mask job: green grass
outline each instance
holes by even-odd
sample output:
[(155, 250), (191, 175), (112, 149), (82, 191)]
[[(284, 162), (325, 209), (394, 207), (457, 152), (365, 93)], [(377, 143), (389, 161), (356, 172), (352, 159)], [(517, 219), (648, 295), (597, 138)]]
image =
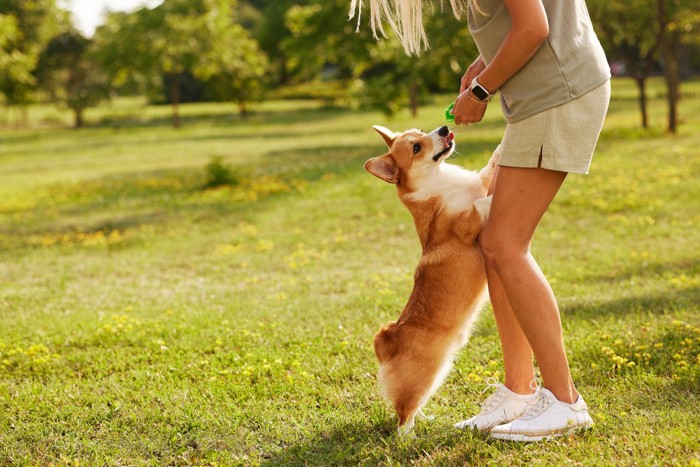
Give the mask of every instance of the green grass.
[[(122, 100), (86, 114), (93, 127), (78, 131), (62, 128), (70, 117), (44, 107), (29, 110), (32, 129), (0, 130), (0, 465), (241, 465), (553, 464), (700, 464), (700, 313), (700, 209), (700, 82), (685, 84), (680, 135), (664, 135), (663, 87), (657, 80), (651, 86), (652, 130), (639, 131), (634, 86), (622, 80), (614, 82), (612, 106), (589, 176), (570, 176), (539, 229), (533, 250), (558, 295), (574, 379), (592, 409), (596, 428), (580, 436), (531, 445), (493, 441), (482, 435), (453, 431), (451, 424), (476, 412), (486, 378), (503, 376), (495, 324), (487, 309), (444, 386), (425, 409), (437, 419), (418, 422), (414, 439), (397, 438), (393, 411), (378, 395), (371, 339), (379, 326), (399, 313), (410, 291), (412, 274), (420, 252), (410, 216), (396, 197), (394, 188), (364, 173), (361, 163), (383, 151), (383, 143), (369, 127), (379, 123), (396, 129), (437, 127), (449, 96), (439, 97), (415, 119), (403, 114), (388, 122), (381, 114), (326, 107), (310, 102), (270, 102), (259, 106), (247, 122), (238, 119), (229, 105), (183, 105), (184, 129), (170, 129), (167, 108), (146, 107), (137, 100)], [(498, 142), (504, 127), (498, 107), (492, 105), (483, 124), (459, 130), (457, 164), (480, 169)], [(235, 173), (237, 184), (206, 190), (207, 165), (218, 157)]]

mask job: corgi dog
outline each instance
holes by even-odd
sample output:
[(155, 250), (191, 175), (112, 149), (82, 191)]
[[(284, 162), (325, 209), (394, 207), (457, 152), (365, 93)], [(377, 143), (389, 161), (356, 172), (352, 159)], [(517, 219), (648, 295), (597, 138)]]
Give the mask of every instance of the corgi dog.
[(385, 181), (396, 185), (399, 198), (411, 213), (422, 248), (422, 254), (414, 275), (414, 286), (407, 303), (397, 321), (388, 322), (374, 337), (374, 349), (379, 362), (378, 382), (384, 394), (391, 402), (398, 415), (398, 430), (401, 435), (413, 429), (415, 417), (441, 384), (451, 368), (456, 353), (466, 343), (479, 311), (487, 299), (485, 267), (477, 239), (486, 222), (492, 199), (485, 196), (498, 158), (498, 149), (485, 167), (476, 173), (445, 162), (455, 149), (454, 135), (445, 125), (427, 134), (419, 130), (411, 130), (398, 134), (381, 126), (373, 126), (389, 147), (389, 153), (368, 160), (364, 167), (368, 172)]

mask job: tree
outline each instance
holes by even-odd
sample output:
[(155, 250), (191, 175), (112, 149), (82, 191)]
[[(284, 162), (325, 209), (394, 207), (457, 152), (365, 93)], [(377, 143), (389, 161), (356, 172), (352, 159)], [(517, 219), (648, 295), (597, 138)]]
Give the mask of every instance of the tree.
[(108, 13), (104, 24), (98, 27), (93, 37), (93, 54), (110, 78), (110, 84), (114, 90), (124, 92), (128, 94), (143, 94), (147, 95), (156, 94), (156, 88), (159, 92), (162, 85), (162, 77), (158, 74), (154, 56), (151, 52), (150, 45), (144, 39), (149, 27), (150, 14), (148, 9), (143, 8), (131, 13), (121, 12), (114, 12)]
[[(265, 89), (265, 81), (266, 73), (269, 68), (267, 58), (247, 31), (235, 23), (221, 30), (220, 40), (216, 41), (213, 48), (204, 56), (201, 64), (197, 68), (197, 76), (207, 80), (207, 85), (213, 98), (222, 101), (232, 101), (236, 103), (241, 117), (246, 119), (249, 104), (261, 97)], [(230, 46), (236, 44), (235, 48)]]
[(98, 30), (96, 35), (101, 62), (106, 63), (115, 82), (130, 74), (140, 76), (142, 83), (149, 85), (159, 80), (168, 84), (170, 100), (173, 110), (173, 123), (176, 128), (180, 126), (179, 108), (182, 80), (187, 76), (206, 81), (211, 81), (218, 97), (235, 100), (244, 113), (247, 103), (260, 93), (262, 79), (266, 70), (266, 61), (247, 31), (233, 22), (233, 2), (225, 0), (165, 0), (161, 5), (153, 9), (143, 8), (131, 14), (110, 14), (106, 25)]
[(116, 85), (124, 84), (127, 75), (136, 75), (147, 92), (157, 82), (169, 84), (169, 93), (173, 114), (173, 124), (177, 129), (181, 124), (179, 112), (181, 79), (187, 73), (191, 71), (208, 48), (209, 34), (206, 26), (210, 11), (207, 7), (211, 2), (207, 0), (166, 0), (158, 7), (151, 9), (144, 7), (132, 13), (113, 13), (109, 14), (105, 25), (96, 31), (97, 58), (105, 65)]
[(18, 19), (12, 15), (0, 15), (0, 91), (5, 97), (6, 104), (10, 106), (26, 103), (30, 99), (29, 95), (35, 85), (35, 81), (32, 71), (36, 61), (29, 55), (21, 51), (17, 45), (20, 41), (21, 33), (18, 26)]
[(77, 129), (83, 126), (83, 114), (85, 109), (95, 105), (109, 96), (109, 84), (106, 76), (97, 63), (89, 54), (90, 41), (74, 30), (70, 30), (57, 36), (50, 41), (40, 56), (37, 68), (37, 75), (40, 83), (53, 99), (66, 105), (75, 115), (74, 125)]
[(287, 12), (287, 24), (293, 36), (282, 44), (288, 52), (292, 63), (303, 68), (306, 73), (314, 75), (325, 65), (331, 64), (339, 68), (341, 76), (349, 76), (354, 81), (350, 89), (355, 101), (361, 105), (381, 108), (389, 116), (401, 108), (410, 107), (413, 114), (417, 114), (419, 103), (428, 93), (438, 91), (451, 91), (456, 94), (459, 88), (459, 79), (478, 53), (469, 35), (465, 24), (455, 19), (451, 11), (438, 11), (427, 19), (427, 30), (432, 43), (432, 48), (419, 57), (407, 57), (395, 36), (375, 42), (368, 27), (355, 28), (343, 13), (347, 11), (348, 1), (335, 0), (304, 6), (295, 6)]
[(612, 0), (589, 0), (588, 5), (595, 28), (598, 33), (609, 58), (622, 60), (625, 64), (626, 71), (635, 81), (638, 88), (642, 127), (648, 129), (648, 120), (646, 86), (646, 82), (657, 63), (659, 46), (657, 30), (654, 26), (655, 20), (655, 13), (653, 9), (649, 8), (647, 0), (628, 0), (624, 2)]
[(697, 0), (657, 0), (657, 9), (659, 44), (663, 61), (667, 91), (668, 113), (668, 131), (675, 134), (677, 130), (678, 116), (677, 108), (680, 97), (680, 79), (678, 69), (678, 56), (681, 45), (700, 41), (700, 10), (697, 5)]
[(176, 129), (181, 125), (179, 113), (181, 82), (182, 77), (196, 67), (200, 58), (210, 47), (211, 38), (208, 27), (209, 15), (213, 13), (210, 0), (166, 0), (163, 4), (151, 10), (145, 8), (141, 10), (141, 22), (139, 26), (140, 40), (147, 44), (147, 57), (144, 62), (151, 65), (155, 70), (170, 86), (170, 98), (173, 111), (173, 124)]
[(67, 12), (57, 7), (55, 0), (0, 0), (0, 91), (4, 96), (6, 105), (24, 108), (35, 98), (37, 82), (33, 74), (39, 55), (51, 38), (69, 24), (69, 17)]
[(292, 77), (289, 65), (289, 51), (280, 45), (288, 41), (292, 34), (287, 25), (286, 16), (289, 9), (295, 5), (306, 5), (309, 1), (287, 0), (276, 0), (267, 3), (262, 11), (261, 18), (255, 29), (254, 38), (268, 57), (271, 65), (269, 82), (276, 85), (284, 85), (289, 83)]

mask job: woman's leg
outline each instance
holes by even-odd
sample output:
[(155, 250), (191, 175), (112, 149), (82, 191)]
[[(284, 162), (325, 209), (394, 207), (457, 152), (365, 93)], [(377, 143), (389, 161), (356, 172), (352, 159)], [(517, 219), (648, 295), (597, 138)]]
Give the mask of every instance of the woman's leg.
[[(502, 284), (498, 276), (492, 268), (487, 267), (487, 273), (489, 294), (500, 339), (504, 363), (505, 375), (504, 385), (513, 392), (520, 394), (532, 394), (532, 383), (535, 378), (532, 356), (532, 349), (513, 312)], [(501, 166), (497, 166), (493, 175), (492, 182), (489, 188), (489, 195), (493, 193)]]
[(489, 219), (480, 237), (481, 248), (484, 254), (493, 306), (506, 362), (506, 378), (517, 381), (516, 385), (522, 385), (526, 377), (531, 379), (531, 352), (522, 340), (524, 336), (537, 359), (544, 385), (562, 402), (574, 402), (578, 395), (572, 382), (564, 346), (558, 306), (550, 286), (530, 252), (530, 244), (536, 228), (549, 205), (566, 177), (566, 173), (537, 168), (521, 168), (500, 166), (497, 176)]

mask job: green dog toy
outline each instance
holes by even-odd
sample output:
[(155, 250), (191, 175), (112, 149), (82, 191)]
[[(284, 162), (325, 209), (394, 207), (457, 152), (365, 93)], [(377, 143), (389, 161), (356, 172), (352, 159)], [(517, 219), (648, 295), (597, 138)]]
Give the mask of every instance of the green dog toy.
[(446, 108), (445, 113), (445, 117), (446, 121), (454, 123), (455, 119), (453, 114), (451, 112), (453, 108), (455, 103), (453, 102)]

